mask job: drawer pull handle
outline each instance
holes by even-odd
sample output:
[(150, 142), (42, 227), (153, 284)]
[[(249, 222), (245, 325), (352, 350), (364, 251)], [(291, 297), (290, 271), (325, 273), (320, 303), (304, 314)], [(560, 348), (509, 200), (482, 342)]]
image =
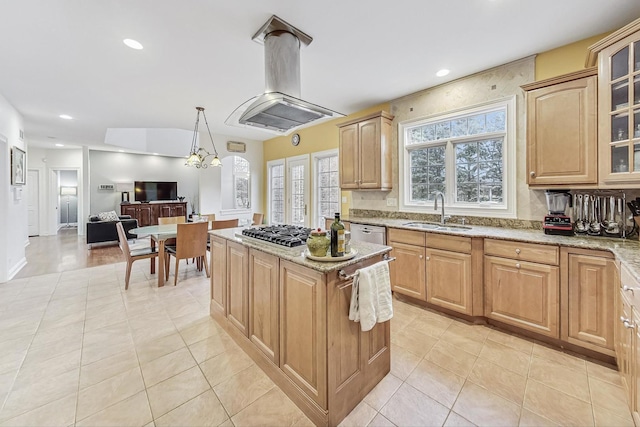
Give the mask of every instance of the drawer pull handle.
[(628, 329), (634, 329), (634, 325), (631, 324), (629, 320), (625, 320), (623, 323), (624, 327)]
[(419, 259), (423, 259), (423, 255), (419, 255)]
[(530, 175), (532, 178), (536, 176), (536, 172), (535, 171), (532, 171), (531, 170)]
[(515, 251), (516, 254), (520, 254), (521, 252), (521, 251), (518, 247)]
[(634, 289), (626, 285), (624, 285), (622, 289), (624, 290), (622, 291), (631, 291), (629, 292), (634, 293)]
[(625, 318), (624, 316), (620, 316), (620, 320), (622, 323), (629, 322), (629, 319)]
[(520, 263), (516, 263), (515, 266), (518, 270), (519, 269), (521, 268), (521, 264)]
[(426, 256), (426, 259), (427, 261), (431, 259), (430, 258), (429, 256)]

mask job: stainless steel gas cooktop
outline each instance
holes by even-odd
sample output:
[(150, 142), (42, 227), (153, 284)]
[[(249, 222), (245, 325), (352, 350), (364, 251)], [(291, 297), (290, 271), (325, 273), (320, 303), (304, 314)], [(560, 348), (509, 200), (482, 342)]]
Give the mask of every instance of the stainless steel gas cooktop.
[(241, 235), (288, 247), (292, 247), (304, 245), (312, 229), (305, 227), (290, 225), (274, 225), (270, 226), (248, 228), (243, 230)]

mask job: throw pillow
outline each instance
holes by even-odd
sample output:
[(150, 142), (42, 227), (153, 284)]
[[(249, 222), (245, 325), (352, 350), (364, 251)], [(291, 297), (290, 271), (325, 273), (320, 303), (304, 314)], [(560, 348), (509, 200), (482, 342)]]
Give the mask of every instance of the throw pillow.
[(119, 221), (119, 217), (115, 211), (111, 211), (107, 212), (102, 212), (98, 214), (98, 217), (103, 221)]
[(98, 215), (94, 215), (90, 216), (90, 222), (96, 222), (100, 221), (100, 217), (99, 219)]

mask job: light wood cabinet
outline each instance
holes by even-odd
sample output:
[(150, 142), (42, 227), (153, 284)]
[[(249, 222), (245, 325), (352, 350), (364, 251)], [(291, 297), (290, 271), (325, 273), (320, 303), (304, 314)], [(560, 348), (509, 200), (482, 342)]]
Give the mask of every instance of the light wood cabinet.
[(246, 337), (248, 334), (248, 272), (249, 268), (248, 261), (248, 248), (238, 243), (227, 241), (227, 252), (226, 256), (227, 268), (226, 286), (227, 292), (227, 316), (231, 324), (238, 328)]
[(279, 258), (275, 256), (251, 248), (249, 252), (249, 338), (275, 365), (279, 364)]
[(226, 239), (214, 236), (211, 236), (210, 240), (211, 254), (210, 258), (211, 290), (211, 309), (216, 311), (224, 316), (227, 316), (227, 294), (226, 290), (227, 276), (226, 268), (227, 268), (226, 258), (227, 252)]
[(527, 113), (527, 163), (528, 185), (550, 187), (548, 186), (574, 184), (585, 185), (590, 184), (596, 186), (598, 177), (597, 162), (597, 68), (593, 67), (589, 69), (529, 84), (521, 87), (526, 91)]
[(281, 260), (280, 267), (280, 369), (301, 389), (319, 405), (323, 408), (327, 409), (326, 354), (326, 289), (325, 276), (320, 273), (285, 260)]
[(465, 314), (472, 315), (472, 295), (471, 254), (466, 254), (427, 248), (426, 253), (426, 298), (427, 302)]
[(396, 258), (395, 262), (390, 263), (390, 275), (392, 287), (392, 291), (400, 293), (426, 302), (426, 275), (425, 254), (426, 250), (424, 246), (419, 246), (396, 242), (389, 242), (392, 247), (391, 256)]
[(620, 373), (623, 386), (627, 392), (628, 402), (633, 402), (633, 392), (635, 388), (633, 375), (635, 360), (635, 356), (633, 352), (634, 333), (631, 327), (634, 323), (633, 314), (632, 307), (623, 290), (619, 290), (619, 316), (616, 323), (617, 332), (616, 355), (618, 368)]
[(394, 116), (383, 111), (352, 121), (339, 124), (339, 160), (340, 188), (350, 190), (390, 190), (392, 186), (391, 141), (391, 123)]
[(617, 290), (615, 279), (615, 262), (611, 254), (603, 252), (580, 250), (569, 248), (562, 248), (562, 299), (562, 320), (561, 337), (564, 341), (600, 352), (614, 356), (614, 335), (615, 301)]
[(485, 317), (547, 336), (555, 338), (559, 338), (559, 267), (490, 256), (485, 256), (485, 264), (484, 268), (485, 278)]
[(640, 188), (640, 18), (606, 37), (588, 48), (587, 66), (598, 64), (598, 81), (599, 85), (598, 112), (599, 178), (599, 187), (616, 188)]

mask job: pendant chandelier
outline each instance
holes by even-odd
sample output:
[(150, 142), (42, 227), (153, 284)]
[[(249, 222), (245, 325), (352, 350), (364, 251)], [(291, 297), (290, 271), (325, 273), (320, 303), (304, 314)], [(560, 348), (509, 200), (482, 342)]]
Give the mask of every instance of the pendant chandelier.
[[(210, 165), (216, 167), (221, 167), (222, 165), (221, 161), (219, 158), (209, 127), (203, 107), (196, 107), (197, 113), (194, 132), (191, 147), (190, 154), (185, 163), (186, 166), (194, 166), (197, 168), (206, 168)], [(213, 153), (209, 153), (206, 149), (198, 146), (197, 142), (199, 133), (198, 133), (200, 113), (202, 113), (213, 148)], [(209, 156), (214, 156), (208, 164), (206, 160)]]

